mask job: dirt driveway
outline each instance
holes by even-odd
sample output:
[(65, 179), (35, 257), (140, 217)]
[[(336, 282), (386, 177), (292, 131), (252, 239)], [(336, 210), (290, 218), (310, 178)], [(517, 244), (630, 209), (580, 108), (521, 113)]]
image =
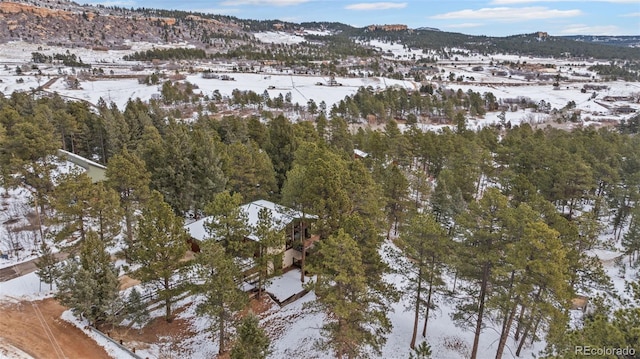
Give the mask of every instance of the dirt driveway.
[(49, 359), (76, 358), (106, 359), (110, 358), (102, 347), (98, 346), (94, 341), (73, 325), (59, 318), (66, 308), (53, 299), (47, 299), (42, 301), (13, 303), (0, 302), (0, 338), (35, 358)]

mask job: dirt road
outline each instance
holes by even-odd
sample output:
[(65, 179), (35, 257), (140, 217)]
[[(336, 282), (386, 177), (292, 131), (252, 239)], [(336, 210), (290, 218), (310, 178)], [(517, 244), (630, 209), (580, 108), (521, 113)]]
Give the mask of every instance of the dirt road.
[[(24, 262), (0, 269), (0, 282), (7, 281), (29, 273), (33, 272), (37, 270), (36, 262), (40, 259), (36, 258), (29, 261)], [(54, 254), (54, 256), (58, 261), (66, 259), (68, 257), (68, 253), (63, 252), (59, 252)]]
[(46, 300), (33, 302), (7, 303), (0, 302), (0, 337), (10, 344), (35, 358), (49, 359), (76, 358), (106, 359), (110, 358), (102, 347), (73, 325), (59, 318), (66, 308), (53, 299)]

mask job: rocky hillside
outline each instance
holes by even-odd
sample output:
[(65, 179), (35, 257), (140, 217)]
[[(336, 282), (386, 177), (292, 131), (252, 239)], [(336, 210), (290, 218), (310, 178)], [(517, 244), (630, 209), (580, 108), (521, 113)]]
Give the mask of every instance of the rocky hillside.
[(241, 26), (233, 21), (208, 19), (193, 15), (177, 17), (159, 17), (141, 12), (132, 12), (123, 9), (107, 8), (99, 6), (81, 6), (70, 1), (37, 0), (0, 2), (0, 43), (9, 41), (20, 40), (29, 42), (76, 47), (118, 48), (130, 41), (167, 42), (187, 42), (200, 47), (223, 47), (231, 41), (241, 41), (250, 39), (251, 35), (243, 31)]

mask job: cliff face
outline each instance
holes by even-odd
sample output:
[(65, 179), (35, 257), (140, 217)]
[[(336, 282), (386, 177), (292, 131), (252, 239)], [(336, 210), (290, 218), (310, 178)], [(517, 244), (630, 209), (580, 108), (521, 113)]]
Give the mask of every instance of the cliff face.
[(168, 42), (187, 42), (204, 47), (214, 45), (226, 36), (237, 38), (244, 34), (239, 25), (232, 22), (223, 22), (191, 15), (179, 19), (172, 17), (156, 17), (120, 9), (78, 5), (67, 1), (58, 1), (38, 0), (19, 2), (0, 2), (0, 43), (10, 41), (20, 40), (35, 43), (52, 44), (72, 47), (79, 46), (88, 46), (110, 48), (118, 47), (129, 41)]

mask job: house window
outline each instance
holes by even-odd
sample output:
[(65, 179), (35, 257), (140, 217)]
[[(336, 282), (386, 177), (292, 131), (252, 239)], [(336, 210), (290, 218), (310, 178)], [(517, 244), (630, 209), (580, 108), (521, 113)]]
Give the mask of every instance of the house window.
[[(293, 227), (293, 234), (290, 230), (289, 233), (290, 234), (287, 238), (286, 245), (286, 249), (297, 248), (295, 249), (300, 249), (301, 245), (301, 234), (303, 226), (299, 224)], [(308, 238), (308, 228), (304, 227), (305, 238)]]

